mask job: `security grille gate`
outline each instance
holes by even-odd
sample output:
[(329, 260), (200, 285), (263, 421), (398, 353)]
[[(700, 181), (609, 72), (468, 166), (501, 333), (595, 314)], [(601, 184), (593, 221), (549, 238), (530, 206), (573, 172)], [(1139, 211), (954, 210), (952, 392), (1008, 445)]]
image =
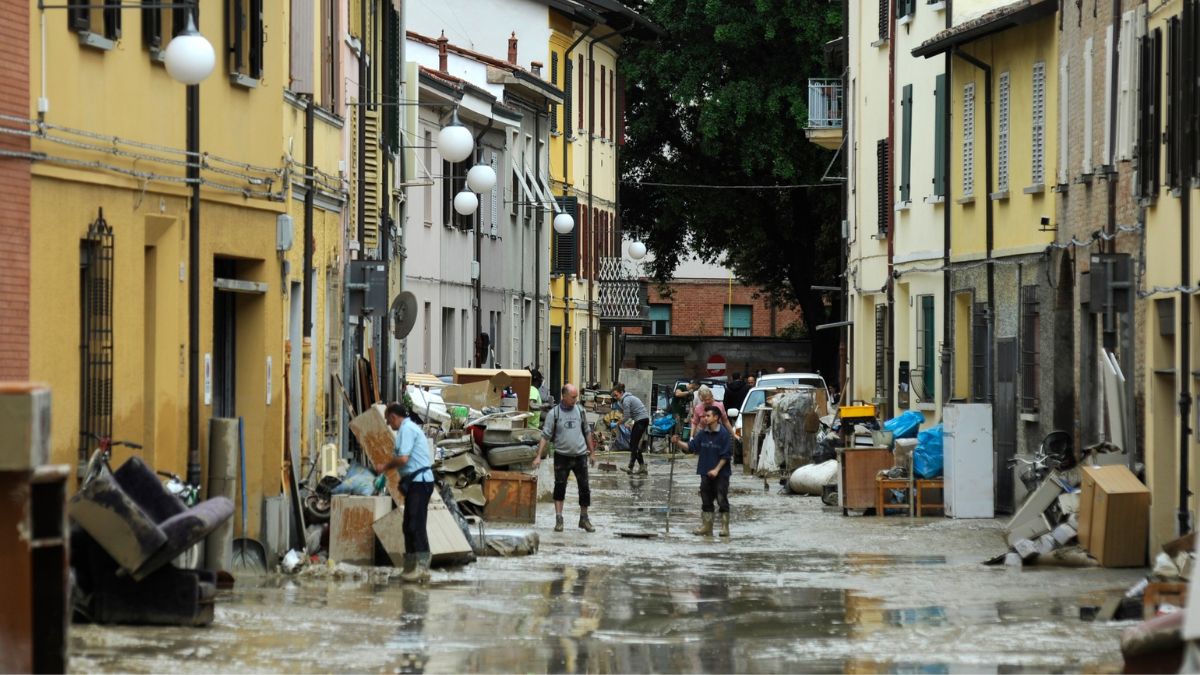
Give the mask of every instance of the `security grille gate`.
[(96, 220), (90, 224), (86, 239), (81, 241), (80, 252), (80, 415), (79, 476), (83, 475), (88, 459), (89, 450), (96, 443), (91, 436), (110, 437), (112, 432), (113, 385), (113, 337), (112, 296), (114, 252), (112, 229), (105, 220), (101, 209)]

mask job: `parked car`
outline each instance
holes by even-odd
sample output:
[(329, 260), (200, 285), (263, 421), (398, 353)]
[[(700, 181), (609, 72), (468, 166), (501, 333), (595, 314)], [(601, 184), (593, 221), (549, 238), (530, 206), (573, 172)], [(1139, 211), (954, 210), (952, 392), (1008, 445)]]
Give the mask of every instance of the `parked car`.
[(763, 375), (756, 381), (756, 386), (760, 387), (765, 386), (803, 385), (821, 389), (825, 391), (826, 397), (830, 410), (822, 412), (826, 414), (833, 412), (835, 402), (833, 396), (821, 374), (793, 372), (795, 373), (772, 373)]
[(765, 404), (768, 396), (781, 390), (798, 390), (808, 388), (816, 388), (809, 384), (782, 384), (776, 382), (765, 385), (758, 385), (748, 391), (741, 408), (737, 410), (736, 418), (731, 412), (730, 416), (734, 427), (735, 435), (741, 438), (743, 418), (745, 414), (754, 412)]

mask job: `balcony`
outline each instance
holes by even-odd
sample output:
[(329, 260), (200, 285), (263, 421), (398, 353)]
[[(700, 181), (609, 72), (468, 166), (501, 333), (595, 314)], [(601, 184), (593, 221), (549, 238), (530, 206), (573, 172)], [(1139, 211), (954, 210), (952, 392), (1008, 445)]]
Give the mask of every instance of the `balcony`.
[(619, 257), (600, 257), (599, 262), (598, 293), (597, 303), (601, 327), (638, 326), (650, 326), (648, 296), (646, 283), (640, 280), (634, 263)]
[(827, 149), (836, 150), (843, 144), (843, 89), (842, 80), (838, 78), (813, 78), (809, 80), (808, 101), (808, 124), (806, 128), (806, 135), (809, 140), (817, 145)]

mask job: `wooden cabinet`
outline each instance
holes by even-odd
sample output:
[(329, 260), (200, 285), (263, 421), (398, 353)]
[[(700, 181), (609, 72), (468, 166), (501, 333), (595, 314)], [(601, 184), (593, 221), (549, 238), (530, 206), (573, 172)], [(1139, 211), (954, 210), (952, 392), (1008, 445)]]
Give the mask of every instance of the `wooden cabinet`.
[(840, 504), (844, 512), (849, 509), (862, 510), (875, 507), (876, 495), (876, 477), (879, 471), (890, 469), (893, 465), (893, 455), (888, 447), (846, 447), (838, 449), (839, 461), (839, 472), (838, 491)]

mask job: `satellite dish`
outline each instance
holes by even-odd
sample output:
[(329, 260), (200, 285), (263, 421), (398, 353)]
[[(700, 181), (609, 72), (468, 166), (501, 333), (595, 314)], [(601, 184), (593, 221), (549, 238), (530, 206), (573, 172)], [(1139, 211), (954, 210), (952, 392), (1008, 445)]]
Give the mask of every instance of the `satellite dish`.
[(390, 310), (392, 316), (393, 334), (396, 339), (404, 339), (411, 331), (415, 325), (417, 318), (418, 306), (416, 297), (412, 292), (404, 291), (397, 296), (392, 303)]

